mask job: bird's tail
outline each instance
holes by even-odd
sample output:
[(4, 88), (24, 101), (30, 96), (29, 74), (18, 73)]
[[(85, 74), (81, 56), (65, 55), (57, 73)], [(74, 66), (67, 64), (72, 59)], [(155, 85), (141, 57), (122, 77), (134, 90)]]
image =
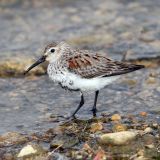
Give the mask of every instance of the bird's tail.
[(135, 71), (146, 67), (143, 65), (136, 65), (134, 64), (132, 65), (128, 68), (132, 70), (130, 71)]
[(104, 75), (103, 77), (115, 76), (128, 73), (141, 69), (146, 67), (143, 65), (130, 64), (126, 63), (121, 66), (120, 67), (120, 68), (116, 70), (116, 71), (109, 75)]

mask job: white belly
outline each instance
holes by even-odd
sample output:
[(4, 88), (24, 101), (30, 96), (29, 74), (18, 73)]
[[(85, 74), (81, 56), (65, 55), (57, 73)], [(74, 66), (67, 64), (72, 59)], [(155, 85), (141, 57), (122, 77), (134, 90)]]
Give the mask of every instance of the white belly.
[(100, 77), (88, 79), (82, 78), (79, 76), (73, 73), (66, 73), (62, 74), (56, 74), (50, 75), (50, 78), (54, 81), (60, 83), (64, 87), (66, 87), (72, 90), (76, 90), (80, 89), (79, 90), (88, 92), (89, 91), (94, 91), (99, 90), (103, 88), (117, 79), (120, 76), (104, 77), (102, 78)]
[(111, 83), (117, 79), (118, 79), (118, 76), (114, 76), (112, 77), (105, 77), (101, 78), (99, 77), (90, 79), (78, 78), (74, 80), (73, 84), (75, 87), (79, 87), (81, 90), (82, 91), (94, 91), (99, 90), (103, 88)]

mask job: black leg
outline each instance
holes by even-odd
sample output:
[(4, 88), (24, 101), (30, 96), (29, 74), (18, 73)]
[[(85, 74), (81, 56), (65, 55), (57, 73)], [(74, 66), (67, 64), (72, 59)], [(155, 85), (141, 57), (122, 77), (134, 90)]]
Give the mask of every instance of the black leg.
[(78, 107), (77, 108), (74, 112), (71, 117), (75, 117), (75, 115), (82, 106), (83, 106), (84, 102), (84, 98), (82, 92), (81, 95), (81, 100)]
[(99, 92), (100, 91), (96, 91), (95, 94), (94, 104), (92, 109), (93, 115), (94, 116), (96, 116), (97, 108), (96, 109), (97, 100)]

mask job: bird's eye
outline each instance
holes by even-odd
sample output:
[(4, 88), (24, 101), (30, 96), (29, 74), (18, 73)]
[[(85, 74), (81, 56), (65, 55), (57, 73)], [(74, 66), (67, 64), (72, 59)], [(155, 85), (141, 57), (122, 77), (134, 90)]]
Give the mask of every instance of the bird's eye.
[(53, 53), (55, 52), (55, 49), (51, 49), (50, 52)]

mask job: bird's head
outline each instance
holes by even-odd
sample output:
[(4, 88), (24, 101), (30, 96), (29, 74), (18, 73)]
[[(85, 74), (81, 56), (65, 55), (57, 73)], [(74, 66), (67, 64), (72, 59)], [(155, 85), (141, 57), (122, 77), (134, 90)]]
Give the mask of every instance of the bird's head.
[(70, 48), (68, 44), (64, 42), (62, 42), (58, 44), (54, 42), (52, 43), (51, 43), (45, 47), (43, 55), (33, 64), (24, 72), (24, 74), (28, 73), (30, 70), (42, 63), (46, 61), (49, 61), (47, 62), (52, 63), (56, 61), (61, 57), (63, 56), (63, 52), (64, 53)]

